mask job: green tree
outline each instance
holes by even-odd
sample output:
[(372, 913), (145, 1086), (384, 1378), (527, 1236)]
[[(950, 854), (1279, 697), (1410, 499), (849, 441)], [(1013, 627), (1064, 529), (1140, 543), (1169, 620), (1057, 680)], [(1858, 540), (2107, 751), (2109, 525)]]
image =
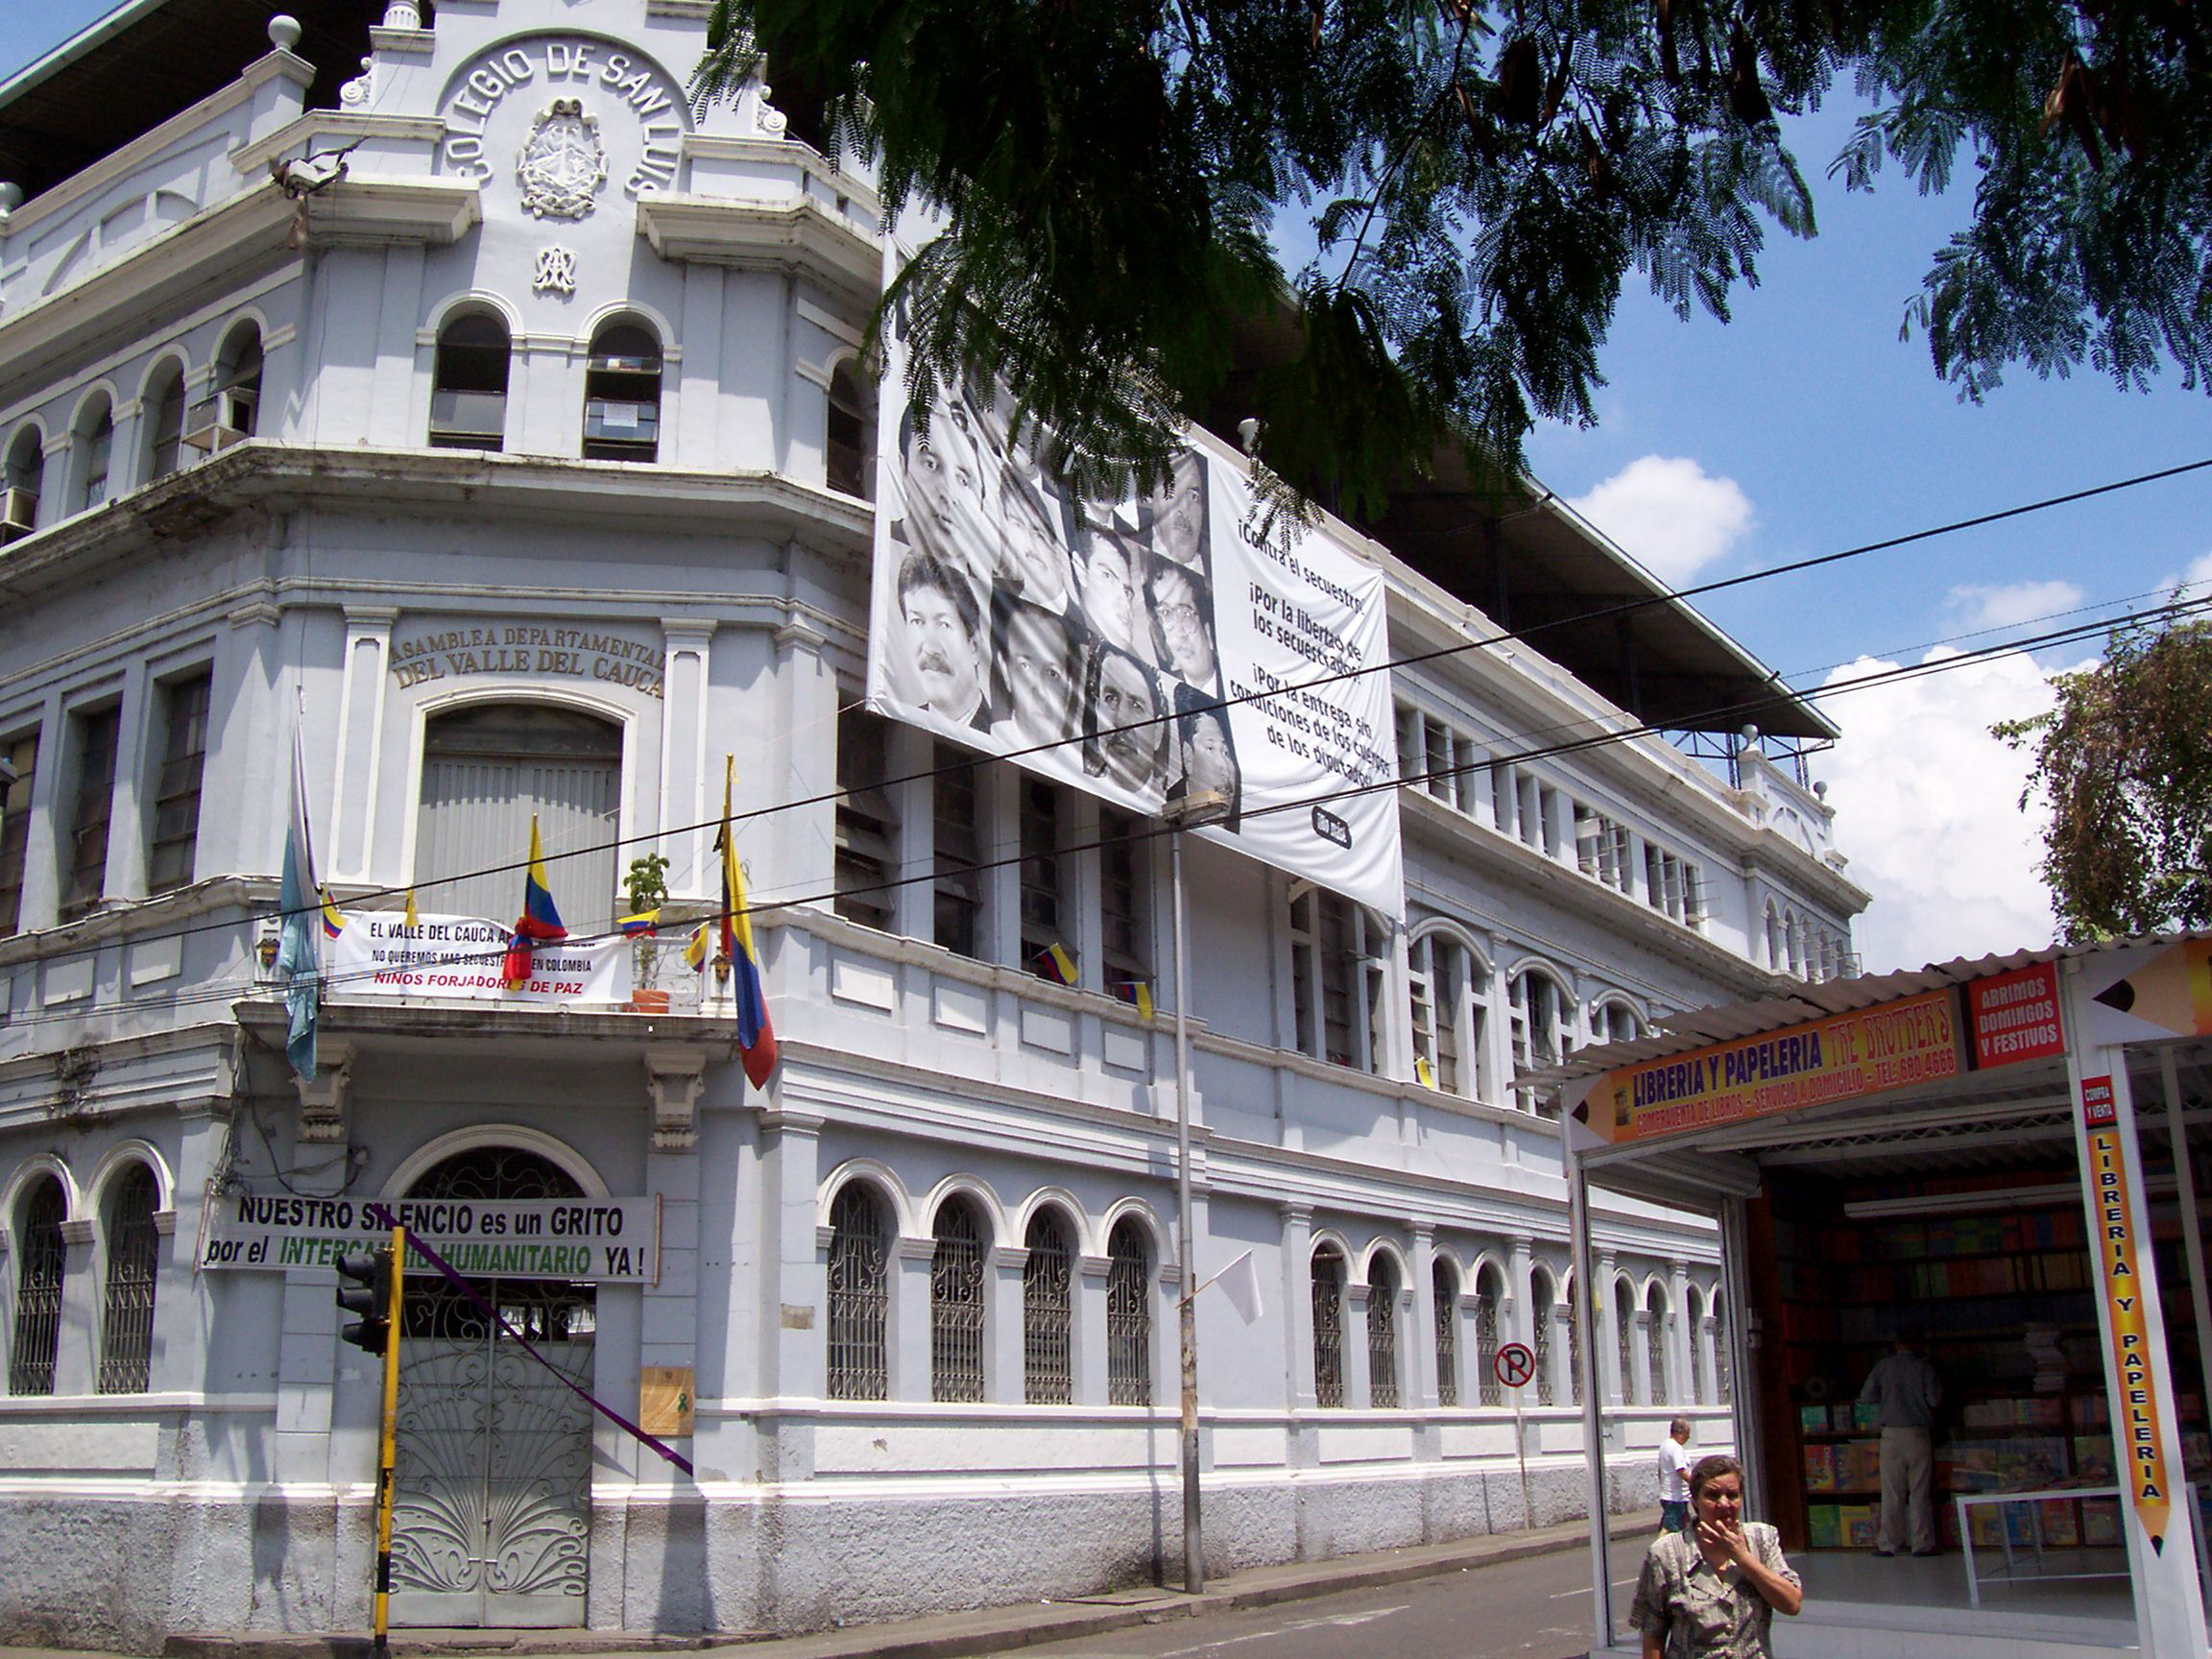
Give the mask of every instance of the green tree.
[(2066, 937), (2077, 940), (2212, 926), (2212, 622), (2191, 621), (2114, 635), (2102, 663), (2052, 679), (2057, 705), (2047, 714), (1997, 725), (1992, 733), (2033, 757), (2033, 769), (2020, 802), (2024, 809), (2040, 793), (2052, 808), (2041, 869)]
[[(726, 96), (764, 60), (771, 82), (822, 103), (829, 133), (877, 159), (887, 202), (932, 201), (948, 226), (896, 290), (914, 325), (910, 393), (991, 372), (1063, 434), (1065, 468), (1089, 487), (1158, 472), (1182, 419), (1213, 412), (1256, 337), (1269, 342), (1257, 381), (1233, 386), (1236, 413), (1262, 419), (1265, 459), (1291, 483), (1359, 517), (1379, 512), (1393, 475), (1455, 443), (1473, 465), (1513, 467), (1535, 418), (1592, 422), (1600, 347), (1630, 269), (1679, 312), (1726, 313), (1736, 284), (1754, 284), (1767, 228), (1812, 235), (1813, 204), (1777, 117), (1813, 109), (1844, 74), (1873, 105), (1834, 168), (1862, 188), (1891, 159), (1927, 191), (1947, 187), (1963, 157), (1976, 182), (1973, 224), (1938, 252), (1906, 325), (1923, 329), (1937, 372), (1978, 397), (2014, 362), (2050, 375), (2084, 364), (2136, 386), (2170, 357), (2194, 385), (2212, 354), (2212, 284), (2206, 283), (2212, 116), (2203, 0), (715, 0), (696, 97)], [(1295, 273), (1280, 267), (1272, 239), (1300, 244), (1302, 217), (1321, 256)]]

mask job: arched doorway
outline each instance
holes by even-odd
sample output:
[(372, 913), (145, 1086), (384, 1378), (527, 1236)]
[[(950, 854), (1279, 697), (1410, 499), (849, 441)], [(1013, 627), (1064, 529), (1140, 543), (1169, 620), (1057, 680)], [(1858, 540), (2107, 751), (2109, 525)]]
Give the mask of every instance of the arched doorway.
[[(561, 1627), (585, 1623), (591, 1468), (591, 1410), (448, 1281), (420, 1273), (409, 1275), (400, 1354), (391, 1611), (393, 1623), (417, 1626)], [(469, 1282), (503, 1320), (581, 1388), (591, 1383), (596, 1294), (591, 1285), (494, 1279)], [(407, 1198), (514, 1200), (584, 1196), (575, 1179), (541, 1153), (486, 1145), (457, 1153), (432, 1166), (410, 1188)]]

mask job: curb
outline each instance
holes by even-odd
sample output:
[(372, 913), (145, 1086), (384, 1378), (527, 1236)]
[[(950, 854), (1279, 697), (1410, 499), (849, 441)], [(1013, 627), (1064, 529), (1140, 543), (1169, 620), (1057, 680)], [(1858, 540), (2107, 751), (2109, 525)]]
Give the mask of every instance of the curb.
[[(410, 1633), (390, 1643), (391, 1653), (402, 1659), (467, 1659), (472, 1655), (638, 1655), (711, 1651), (735, 1659), (960, 1659), (1174, 1621), (1393, 1585), (1581, 1548), (1589, 1539), (1586, 1523), (1568, 1525), (1349, 1559), (1342, 1563), (1300, 1563), (1251, 1569), (1193, 1597), (1173, 1588), (1142, 1588), (1094, 1599), (1026, 1603), (779, 1638), (720, 1632), (697, 1636), (665, 1636), (645, 1632), (526, 1631)], [(163, 1659), (369, 1659), (373, 1647), (367, 1634), (287, 1635), (275, 1633), (193, 1632), (171, 1635), (162, 1647)], [(1655, 1510), (1613, 1517), (1608, 1536), (1628, 1538), (1656, 1527)]]

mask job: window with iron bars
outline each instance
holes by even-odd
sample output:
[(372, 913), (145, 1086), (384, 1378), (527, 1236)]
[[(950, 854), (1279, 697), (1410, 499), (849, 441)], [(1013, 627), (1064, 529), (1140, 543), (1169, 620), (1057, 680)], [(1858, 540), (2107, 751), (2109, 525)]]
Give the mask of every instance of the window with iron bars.
[(1483, 1271), (1478, 1276), (1476, 1309), (1477, 1341), (1480, 1405), (1497, 1406), (1503, 1402), (1502, 1386), (1497, 1375), (1496, 1361), (1499, 1346), (1499, 1323), (1500, 1298), (1497, 1279), (1493, 1271)]
[(65, 923), (86, 916), (98, 907), (104, 895), (119, 735), (119, 709), (110, 708), (77, 717), (77, 783), (60, 916)]
[(1713, 1299), (1711, 1316), (1713, 1331), (1714, 1376), (1716, 1403), (1724, 1406), (1732, 1404), (1732, 1367), (1723, 1305), (1720, 1295), (1717, 1292)]
[(1458, 1364), (1459, 1294), (1456, 1274), (1441, 1258), (1432, 1263), (1432, 1292), (1439, 1406), (1449, 1408), (1459, 1404)]
[(159, 894), (187, 884), (193, 879), (211, 696), (211, 675), (204, 673), (166, 686), (166, 737), (156, 800), (153, 831), (148, 850), (147, 892)]
[(1032, 1217), (1025, 1234), (1026, 1260), (1023, 1272), (1023, 1341), (1025, 1400), (1030, 1404), (1070, 1404), (1072, 1399), (1071, 1328), (1072, 1324), (1071, 1257), (1067, 1227), (1056, 1213), (1045, 1209)]
[(50, 1175), (40, 1179), (24, 1200), (17, 1218), (16, 1242), (20, 1257), (16, 1303), (10, 1360), (10, 1393), (18, 1396), (50, 1395), (54, 1392), (60, 1319), (67, 1250), (61, 1233), (66, 1202), (60, 1183)]
[(1535, 1364), (1535, 1378), (1538, 1405), (1554, 1406), (1557, 1392), (1551, 1365), (1553, 1326), (1556, 1318), (1556, 1306), (1551, 1279), (1540, 1272), (1532, 1279), (1530, 1323)]
[(1569, 1370), (1571, 1404), (1581, 1406), (1583, 1398), (1583, 1360), (1581, 1332), (1577, 1321), (1575, 1288), (1571, 1282), (1565, 1303), (1566, 1326), (1569, 1353)]
[(13, 934), (20, 926), (20, 902), (27, 853), (31, 800), (39, 745), (36, 732), (9, 740), (0, 740), (0, 753), (14, 769), (15, 782), (0, 785), (0, 937)]
[(150, 1388), (152, 1337), (156, 1289), (158, 1239), (155, 1217), (159, 1197), (152, 1169), (139, 1163), (116, 1179), (106, 1208), (106, 1278), (101, 1328), (101, 1358), (97, 1390), (104, 1394), (144, 1393)]
[(1616, 1327), (1616, 1343), (1622, 1403), (1626, 1407), (1640, 1404), (1635, 1379), (1634, 1361), (1635, 1306), (1628, 1286), (1623, 1282), (1617, 1288), (1615, 1296)]
[(894, 814), (886, 789), (888, 724), (863, 708), (841, 709), (837, 718), (836, 780), (839, 792), (834, 813), (835, 860), (833, 907), (837, 916), (886, 931), (892, 930), (894, 911), (892, 881), (896, 873)]
[(1346, 1404), (1343, 1372), (1343, 1345), (1345, 1264), (1342, 1255), (1330, 1245), (1315, 1251), (1311, 1263), (1311, 1287), (1315, 1396), (1317, 1407), (1341, 1407)]
[(956, 1197), (940, 1206), (935, 1221), (930, 1290), (932, 1397), (937, 1402), (976, 1403), (986, 1398), (984, 1232), (974, 1206)]
[(888, 1303), (885, 1209), (873, 1189), (856, 1181), (841, 1188), (832, 1203), (828, 1270), (827, 1393), (832, 1399), (883, 1400), (888, 1394), (886, 1330)]
[(1401, 1404), (1399, 1373), (1399, 1282), (1396, 1266), (1388, 1256), (1377, 1256), (1371, 1265), (1367, 1313), (1370, 1404), (1377, 1408), (1397, 1408)]
[(1667, 1336), (1668, 1315), (1666, 1301), (1654, 1286), (1647, 1310), (1647, 1357), (1649, 1375), (1649, 1404), (1654, 1406), (1671, 1404), (1671, 1394), (1667, 1372)]
[(1107, 1286), (1107, 1345), (1109, 1404), (1149, 1407), (1152, 1403), (1151, 1332), (1152, 1328), (1150, 1251), (1144, 1228), (1131, 1217), (1118, 1221), (1109, 1238), (1109, 1268)]
[(1689, 1386), (1691, 1404), (1710, 1404), (1711, 1395), (1702, 1336), (1708, 1325), (1698, 1310), (1697, 1293), (1693, 1289), (1687, 1308), (1684, 1324), (1688, 1334), (1687, 1348), (1690, 1370)]

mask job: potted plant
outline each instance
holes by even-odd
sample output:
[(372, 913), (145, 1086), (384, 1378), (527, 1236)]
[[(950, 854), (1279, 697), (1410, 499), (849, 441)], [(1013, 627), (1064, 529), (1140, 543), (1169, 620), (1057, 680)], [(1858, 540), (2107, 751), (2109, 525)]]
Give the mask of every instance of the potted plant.
[[(668, 897), (665, 877), (669, 861), (664, 855), (650, 854), (631, 860), (624, 881), (628, 916), (640, 916), (659, 911)], [(656, 983), (661, 946), (656, 932), (650, 928), (637, 936), (634, 944), (632, 1010), (646, 1012), (667, 1012), (671, 995)]]

